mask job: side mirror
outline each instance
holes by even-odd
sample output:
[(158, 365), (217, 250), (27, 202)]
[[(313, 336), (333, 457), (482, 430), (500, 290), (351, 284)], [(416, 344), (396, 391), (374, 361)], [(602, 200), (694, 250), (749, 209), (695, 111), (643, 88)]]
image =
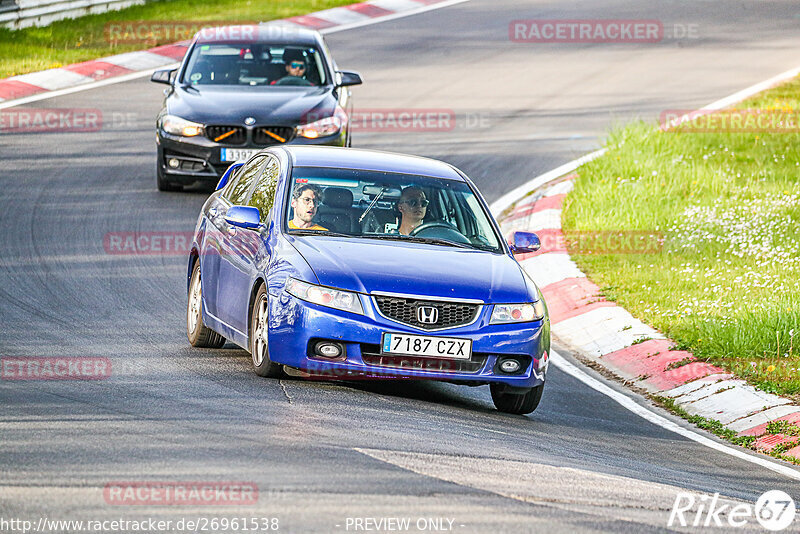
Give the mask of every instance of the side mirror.
[(537, 251), (540, 249), (541, 245), (539, 237), (535, 233), (527, 232), (514, 232), (513, 243), (511, 249), (514, 254), (528, 253)]
[(261, 226), (260, 217), (260, 212), (258, 208), (247, 206), (234, 205), (228, 209), (225, 216), (225, 221), (233, 226), (246, 229), (256, 229)]
[(164, 69), (155, 71), (151, 76), (151, 81), (156, 83), (160, 83), (170, 85), (172, 84), (172, 80), (173, 74), (177, 72), (177, 69)]
[(237, 169), (244, 165), (244, 162), (239, 162), (233, 164), (229, 166), (220, 179), (215, 189), (215, 191), (222, 189), (226, 185)]
[(349, 86), (358, 85), (363, 83), (362, 79), (359, 73), (352, 71), (337, 71), (337, 86)]

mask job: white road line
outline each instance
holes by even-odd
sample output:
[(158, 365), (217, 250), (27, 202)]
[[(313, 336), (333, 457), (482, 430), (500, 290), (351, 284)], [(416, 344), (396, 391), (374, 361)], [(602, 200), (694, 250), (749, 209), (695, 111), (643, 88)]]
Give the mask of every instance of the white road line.
[[(149, 76), (157, 70), (179, 67), (179, 62), (108, 79), (45, 93), (30, 96), (6, 102), (0, 102), (0, 110), (47, 99), (114, 84)], [(360, 27), (389, 21), (467, 2), (471, 0), (448, 0), (439, 3), (371, 19), (320, 30), (320, 33), (325, 34), (340, 32)], [(97, 58), (99, 62), (105, 58)]]
[(599, 157), (605, 153), (608, 149), (602, 148), (558, 167), (537, 177), (507, 193), (490, 205), (490, 212), (496, 217), (515, 202), (529, 193), (533, 190), (539, 188), (556, 179), (575, 170), (582, 165), (591, 161)]
[[(319, 30), (323, 34), (335, 33), (373, 24), (389, 21), (426, 12), (470, 1), (471, 0), (448, 0), (439, 3), (405, 11), (368, 20), (361, 22), (357, 22)], [(380, 7), (380, 3), (375, 4)], [(309, 14), (313, 16), (313, 13)]]
[(626, 395), (616, 391), (600, 381), (590, 376), (576, 366), (566, 360), (555, 351), (551, 351), (550, 356), (553, 364), (563, 371), (582, 382), (589, 387), (610, 398), (629, 411), (656, 425), (717, 451), (760, 466), (793, 479), (800, 480), (800, 471), (784, 465), (770, 461), (764, 457), (754, 456), (747, 453), (742, 449), (722, 444), (681, 426), (660, 415), (638, 404)]

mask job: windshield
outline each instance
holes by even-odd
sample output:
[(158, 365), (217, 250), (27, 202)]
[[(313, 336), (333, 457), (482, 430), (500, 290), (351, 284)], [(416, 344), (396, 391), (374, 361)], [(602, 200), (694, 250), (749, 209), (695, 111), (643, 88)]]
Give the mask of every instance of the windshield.
[(501, 242), (479, 200), (465, 182), (414, 175), (371, 171), (307, 167), (298, 167), (293, 170), (290, 189), (285, 200), (286, 230), (291, 233), (308, 233), (351, 236), (373, 239), (406, 240), (502, 253)]
[(182, 79), (183, 83), (195, 86), (206, 85), (293, 86), (317, 86), (326, 84), (325, 70), (322, 56), (315, 48), (272, 45), (262, 43), (242, 44), (211, 43), (213, 44), (198, 44), (193, 50)]

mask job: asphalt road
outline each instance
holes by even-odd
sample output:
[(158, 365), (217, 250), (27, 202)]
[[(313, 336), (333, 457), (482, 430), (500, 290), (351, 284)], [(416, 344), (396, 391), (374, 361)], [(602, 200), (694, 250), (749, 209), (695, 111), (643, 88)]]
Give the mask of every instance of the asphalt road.
[[(27, 107), (100, 108), (106, 121), (98, 133), (0, 134), (2, 208), (0, 217), (0, 356), (95, 356), (111, 358), (113, 375), (102, 381), (0, 381), (0, 518), (85, 520), (123, 518), (278, 517), (281, 532), (354, 532), (359, 518), (410, 517), (415, 532), (418, 519), (443, 519), (452, 532), (632, 532), (664, 530), (679, 491), (700, 492), (753, 503), (765, 490), (780, 489), (800, 497), (800, 483), (697, 444), (647, 422), (553, 367), (540, 408), (527, 418), (495, 412), (487, 389), (428, 383), (339, 384), (258, 378), (250, 370), (249, 354), (239, 349), (191, 350), (185, 338), (185, 258), (181, 255), (107, 255), (103, 238), (110, 232), (190, 232), (206, 193), (157, 193), (154, 180), (154, 117), (160, 105), (161, 87), (141, 79), (38, 102)], [(470, 175), (490, 201), (534, 176), (597, 147), (611, 125), (635, 118), (654, 121), (662, 110), (701, 106), (797, 65), (798, 2), (645, 2), (477, 1), (327, 36), (339, 66), (362, 71), (367, 83), (353, 90), (358, 108), (429, 108), (453, 110), (459, 126), (446, 132), (356, 132), (353, 145), (415, 153), (451, 161)], [(530, 19), (646, 18), (692, 27), (698, 38), (665, 40), (656, 44), (523, 44), (508, 42), (509, 20)], [(105, 501), (103, 487), (122, 481), (207, 481), (251, 481), (260, 489), (257, 505), (191, 506), (114, 506)]]

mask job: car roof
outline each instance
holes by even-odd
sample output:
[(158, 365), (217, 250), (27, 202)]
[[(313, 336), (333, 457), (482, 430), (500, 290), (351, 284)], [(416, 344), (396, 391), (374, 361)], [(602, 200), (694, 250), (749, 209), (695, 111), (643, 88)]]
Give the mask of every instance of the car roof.
[(286, 145), (279, 147), (288, 153), (294, 167), (326, 167), (421, 175), (433, 177), (464, 181), (463, 177), (453, 166), (438, 160), (417, 156), (375, 150), (321, 146)]
[(195, 41), (199, 43), (231, 43), (242, 42), (308, 46), (319, 44), (322, 40), (321, 34), (317, 31), (294, 26), (290, 27), (283, 24), (272, 23), (253, 25), (234, 25), (209, 27), (199, 30), (194, 37)]

